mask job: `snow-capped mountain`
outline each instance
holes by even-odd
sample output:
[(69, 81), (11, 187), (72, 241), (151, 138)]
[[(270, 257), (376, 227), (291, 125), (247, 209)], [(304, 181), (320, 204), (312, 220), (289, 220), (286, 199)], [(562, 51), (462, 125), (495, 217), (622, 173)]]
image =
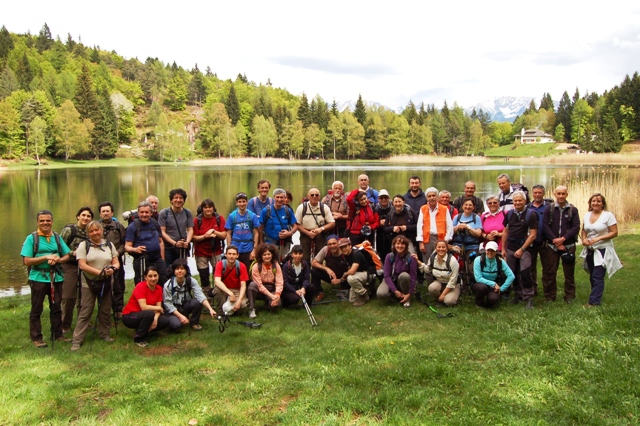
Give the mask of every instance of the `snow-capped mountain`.
[(537, 106), (539, 103), (535, 97), (513, 97), (506, 96), (485, 101), (465, 109), (466, 111), (470, 115), (474, 107), (478, 112), (481, 108), (486, 113), (488, 112), (491, 116), (492, 121), (503, 122), (513, 122), (517, 116), (522, 114), (527, 108), (533, 99)]

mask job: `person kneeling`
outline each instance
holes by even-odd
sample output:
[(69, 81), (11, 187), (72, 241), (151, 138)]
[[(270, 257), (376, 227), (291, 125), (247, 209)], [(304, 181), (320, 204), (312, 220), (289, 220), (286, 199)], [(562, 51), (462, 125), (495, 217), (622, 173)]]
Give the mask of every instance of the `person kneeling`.
[(486, 253), (477, 257), (474, 261), (474, 276), (476, 281), (472, 287), (475, 297), (477, 306), (489, 308), (497, 306), (501, 298), (501, 293), (505, 292), (511, 285), (515, 278), (515, 276), (505, 261), (497, 257), (498, 244), (493, 241), (489, 241), (485, 247)]
[(159, 272), (156, 266), (151, 265), (147, 267), (144, 273), (144, 280), (136, 285), (128, 302), (123, 311), (122, 321), (125, 326), (136, 330), (134, 337), (134, 341), (140, 348), (149, 346), (146, 339), (148, 334), (154, 331), (159, 331), (169, 326), (169, 320), (163, 315), (162, 301), (163, 291), (161, 286), (157, 285), (159, 278)]
[(435, 279), (428, 287), (429, 294), (433, 297), (437, 299), (438, 302), (443, 303), (447, 306), (453, 306), (457, 304), (461, 293), (461, 290), (458, 278), (459, 272), (459, 264), (457, 259), (450, 253), (448, 253), (448, 246), (446, 241), (442, 240), (438, 240), (436, 244), (435, 251), (430, 257), (427, 264), (421, 263), (420, 268), (421, 272), (425, 273), (431, 276)]
[(409, 248), (410, 242), (406, 236), (402, 235), (397, 235), (392, 242), (392, 252), (386, 256), (383, 269), (384, 273), (384, 278), (377, 290), (376, 294), (378, 298), (388, 298), (392, 293), (405, 308), (410, 307), (410, 300), (415, 291), (417, 279), (417, 262), (413, 260)]
[(276, 246), (271, 244), (263, 244), (258, 250), (256, 257), (256, 262), (251, 269), (251, 276), (252, 282), (249, 284), (247, 294), (249, 301), (249, 317), (254, 318), (257, 316), (255, 310), (255, 299), (264, 300), (269, 309), (274, 309), (281, 305), (281, 294), (283, 290), (283, 276), (281, 267), (277, 262), (278, 250)]
[(310, 283), (310, 271), (309, 264), (303, 260), (304, 252), (302, 246), (298, 245), (294, 245), (291, 250), (291, 259), (285, 262), (282, 267), (284, 282), (284, 290), (282, 296), (282, 304), (286, 307), (296, 305), (303, 296), (310, 306), (319, 291), (314, 285)]
[(169, 323), (169, 327), (173, 332), (181, 329), (183, 325), (190, 324), (193, 330), (200, 331), (203, 327), (199, 324), (203, 306), (207, 308), (212, 318), (215, 317), (216, 313), (211, 306), (197, 281), (190, 276), (190, 269), (185, 259), (176, 259), (171, 266), (173, 277), (165, 284), (163, 292), (163, 300), (165, 311), (164, 316), (168, 317)]

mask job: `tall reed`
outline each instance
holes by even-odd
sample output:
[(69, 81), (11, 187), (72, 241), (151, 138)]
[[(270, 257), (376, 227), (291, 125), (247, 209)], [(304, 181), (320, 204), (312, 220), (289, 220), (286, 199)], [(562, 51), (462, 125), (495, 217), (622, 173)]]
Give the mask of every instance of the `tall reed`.
[(552, 189), (562, 184), (568, 188), (570, 202), (579, 209), (581, 217), (588, 211), (588, 199), (595, 193), (601, 193), (607, 201), (607, 209), (613, 213), (620, 224), (631, 223), (640, 221), (640, 182), (638, 178), (630, 175), (627, 167), (618, 168), (600, 167), (593, 167), (585, 174), (575, 174), (570, 171), (567, 176), (559, 177), (552, 176)]

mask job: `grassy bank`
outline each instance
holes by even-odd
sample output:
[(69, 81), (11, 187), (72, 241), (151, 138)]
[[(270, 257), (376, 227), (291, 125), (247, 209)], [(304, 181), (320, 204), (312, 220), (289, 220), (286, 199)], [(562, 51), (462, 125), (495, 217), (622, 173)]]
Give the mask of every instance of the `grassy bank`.
[(584, 309), (588, 294), (588, 278), (582, 270), (577, 273), (578, 299), (571, 306), (561, 302), (543, 304), (539, 297), (533, 311), (507, 304), (494, 311), (479, 310), (469, 299), (456, 308), (440, 310), (457, 314), (455, 318), (439, 319), (425, 306), (416, 303), (408, 310), (376, 299), (359, 310), (341, 302), (312, 308), (320, 326), (312, 328), (303, 309), (282, 311), (274, 314), (258, 312), (262, 328), (254, 331), (233, 323), (222, 335), (212, 319), (203, 320), (204, 331), (161, 336), (151, 340), (149, 349), (132, 346), (132, 331), (120, 326), (115, 344), (88, 340), (79, 352), (70, 353), (68, 344), (56, 344), (55, 350), (33, 348), (28, 338), (29, 297), (0, 298), (0, 316), (3, 326), (0, 368), (0, 424), (186, 424), (193, 418), (200, 424), (260, 425), (283, 424), (369, 425), (378, 424), (449, 424), (594, 425), (637, 424), (640, 411), (640, 341), (638, 322), (640, 315), (637, 285), (640, 261), (634, 234), (616, 238), (616, 247), (625, 267), (608, 281), (602, 308)]

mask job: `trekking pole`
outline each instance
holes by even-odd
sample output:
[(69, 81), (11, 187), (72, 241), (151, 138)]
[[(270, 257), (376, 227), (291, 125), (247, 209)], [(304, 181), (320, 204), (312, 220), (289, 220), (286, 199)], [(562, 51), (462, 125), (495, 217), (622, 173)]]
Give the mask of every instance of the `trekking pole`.
[(421, 302), (428, 306), (430, 310), (436, 314), (438, 318), (452, 318), (456, 316), (454, 313), (441, 314), (425, 300), (422, 298), (421, 294), (417, 292), (416, 294), (416, 298)]
[(318, 325), (316, 320), (307, 302), (305, 296), (301, 297), (302, 301), (307, 313), (312, 326), (316, 326)]
[(110, 284), (111, 288), (112, 306), (111, 305), (112, 310), (112, 314), (114, 322), (114, 326), (116, 334), (117, 336), (117, 328), (118, 320), (114, 304), (115, 302), (114, 292), (115, 292), (114, 286), (115, 282), (115, 274), (111, 276)]
[(51, 348), (53, 352), (54, 347), (55, 337), (55, 333), (53, 317), (54, 315), (52, 309), (56, 308), (55, 307), (55, 270), (53, 267), (50, 271), (50, 280), (51, 296), (50, 294), (51, 302), (50, 312), (51, 334)]
[[(146, 258), (144, 254), (140, 259), (140, 280), (142, 281), (144, 278), (144, 273), (146, 269)], [(138, 283), (134, 283), (135, 286)]]

